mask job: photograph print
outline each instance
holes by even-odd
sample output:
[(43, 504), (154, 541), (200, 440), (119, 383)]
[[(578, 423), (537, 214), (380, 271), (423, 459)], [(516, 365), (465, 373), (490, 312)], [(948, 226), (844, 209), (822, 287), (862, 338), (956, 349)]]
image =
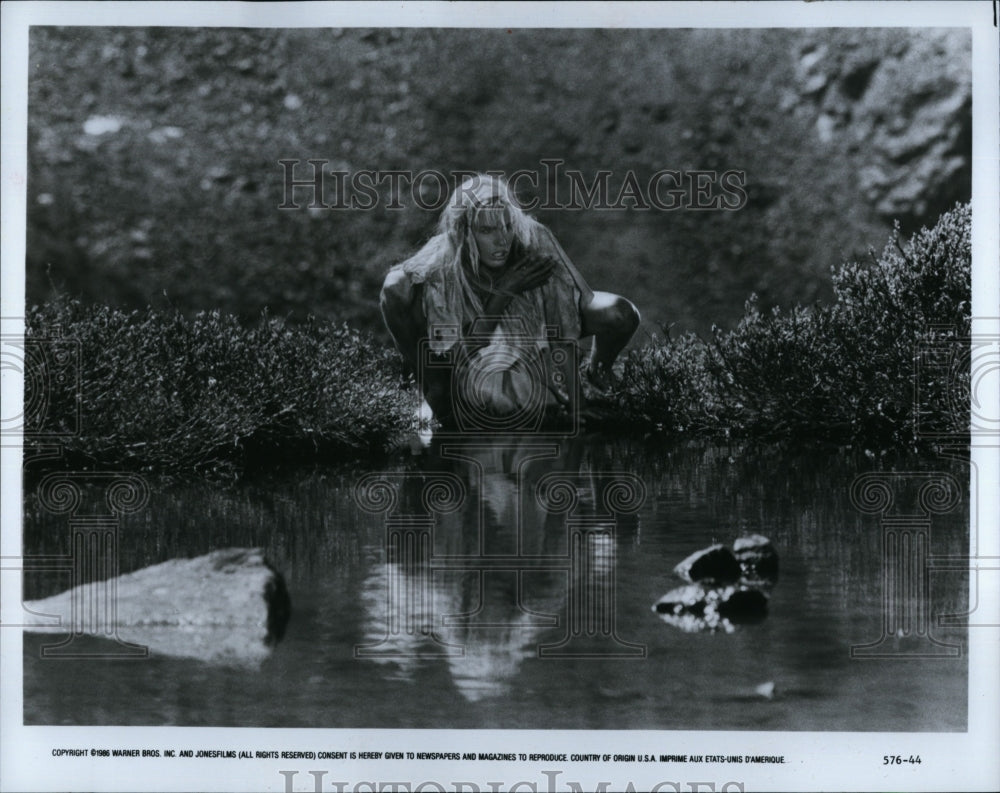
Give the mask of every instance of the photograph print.
[[(632, 740), (620, 732), (963, 734), (969, 732), (970, 547), (977, 529), (979, 474), (970, 452), (977, 428), (976, 382), (972, 311), (973, 35), (969, 27), (754, 27), (394, 26), (387, 11), (384, 24), (340, 27), (41, 24), (28, 31), (23, 337), (3, 337), (23, 376), (21, 475), (21, 714), (23, 726), (544, 731), (619, 731), (622, 762), (693, 762), (708, 741)], [(239, 751), (242, 740), (175, 741), (180, 749)], [(461, 758), (461, 742), (443, 742), (442, 754)]]

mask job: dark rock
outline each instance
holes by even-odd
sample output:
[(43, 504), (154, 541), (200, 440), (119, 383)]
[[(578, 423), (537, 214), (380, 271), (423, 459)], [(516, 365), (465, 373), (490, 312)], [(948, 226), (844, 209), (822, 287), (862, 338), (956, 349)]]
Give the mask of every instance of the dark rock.
[(656, 104), (650, 108), (650, 117), (654, 123), (664, 123), (672, 120), (674, 113), (674, 107), (671, 103), (665, 102)]
[(272, 576), (266, 582), (263, 594), (267, 609), (265, 645), (271, 648), (283, 639), (291, 614), (291, 601), (283, 575), (269, 564), (265, 562), (266, 567), (271, 570)]
[(728, 620), (734, 624), (756, 624), (764, 620), (767, 615), (768, 598), (761, 590), (750, 588), (741, 588), (734, 591), (718, 603), (718, 611), (721, 617)]
[(663, 621), (686, 632), (724, 631), (732, 633), (737, 625), (758, 623), (767, 617), (767, 596), (758, 590), (741, 586), (712, 587), (707, 588), (695, 583), (670, 590), (653, 607), (653, 611), (657, 613)]
[(861, 98), (867, 89), (872, 77), (879, 64), (879, 60), (875, 58), (869, 58), (846, 64), (841, 82), (841, 87), (844, 94), (852, 100), (857, 100)]
[(705, 582), (719, 585), (735, 583), (740, 578), (741, 568), (732, 552), (721, 544), (716, 544), (691, 554), (674, 568), (674, 573), (684, 580), (690, 582)]
[(755, 582), (774, 583), (778, 577), (779, 563), (778, 556), (769, 539), (761, 535), (755, 534), (738, 538), (734, 543), (734, 555), (740, 567), (744, 582)]
[(769, 539), (759, 534), (741, 536), (734, 543), (734, 552), (719, 543), (693, 553), (675, 567), (674, 573), (690, 583), (666, 593), (652, 608), (662, 620), (686, 632), (718, 631), (733, 632), (738, 625), (761, 623), (768, 615), (768, 591), (778, 578), (778, 556)]

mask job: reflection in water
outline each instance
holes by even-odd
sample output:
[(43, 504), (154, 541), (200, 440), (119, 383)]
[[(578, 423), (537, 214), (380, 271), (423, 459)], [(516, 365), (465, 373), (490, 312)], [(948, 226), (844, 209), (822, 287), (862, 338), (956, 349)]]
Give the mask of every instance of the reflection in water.
[[(409, 681), (417, 667), (433, 658), (444, 658), (454, 684), (468, 702), (503, 694), (525, 658), (576, 658), (645, 657), (645, 647), (619, 639), (615, 625), (615, 541), (619, 517), (637, 512), (644, 502), (644, 485), (633, 474), (591, 470), (583, 466), (580, 440), (555, 444), (531, 437), (469, 442), (449, 441), (436, 450), (434, 469), (370, 474), (361, 480), (354, 494), (360, 508), (385, 516), (385, 559), (372, 565), (362, 587), (365, 641), (354, 649), (357, 657), (393, 667), (390, 678)], [(562, 640), (541, 644), (541, 635), (554, 627), (564, 632)]]
[[(372, 470), (299, 469), (231, 487), (150, 482), (149, 504), (119, 520), (119, 572), (127, 573), (174, 558), (197, 557), (222, 548), (259, 548), (284, 576), (294, 608), (285, 636), (260, 666), (240, 674), (204, 661), (156, 656), (138, 661), (48, 660), (40, 651), (53, 637), (26, 634), (24, 645), (24, 717), (27, 724), (150, 724), (374, 728), (695, 729), (953, 731), (967, 728), (968, 657), (914, 657), (904, 629), (924, 626), (936, 642), (962, 646), (967, 638), (969, 571), (953, 563), (969, 552), (969, 492), (963, 487), (952, 511), (931, 512), (918, 528), (924, 474), (942, 472), (968, 482), (968, 462), (916, 457), (875, 461), (840, 450), (795, 455), (786, 450), (644, 445), (624, 439), (589, 436), (553, 445), (534, 438), (475, 446), (443, 441), (386, 469), (383, 501), (362, 509), (358, 492)], [(684, 633), (664, 624), (649, 606), (678, 583), (671, 569), (693, 551), (748, 533), (769, 538), (782, 559), (780, 583), (772, 589), (766, 621), (731, 633)], [(72, 552), (71, 518), (42, 504), (30, 475), (25, 486), (25, 599), (41, 599), (75, 585), (66, 574), (31, 566)], [(877, 514), (859, 509), (850, 492), (860, 474), (911, 472), (892, 485), (892, 504)], [(902, 602), (886, 586), (886, 573), (924, 563), (922, 612), (895, 610)], [(927, 552), (890, 555), (902, 519)], [(80, 502), (83, 518), (105, 503), (101, 488)], [(851, 649), (867, 645), (878, 654), (851, 658)], [(933, 498), (926, 505), (945, 510), (954, 500)]]

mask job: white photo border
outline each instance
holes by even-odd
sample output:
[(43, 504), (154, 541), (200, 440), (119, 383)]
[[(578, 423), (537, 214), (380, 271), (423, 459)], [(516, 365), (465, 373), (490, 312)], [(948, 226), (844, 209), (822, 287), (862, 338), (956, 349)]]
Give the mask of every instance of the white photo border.
[[(117, 746), (123, 727), (27, 727), (22, 724), (21, 637), (19, 629), (0, 630), (0, 790), (203, 790), (314, 790), (311, 770), (328, 769), (321, 789), (334, 791), (335, 780), (351, 781), (345, 790), (391, 789), (391, 782), (435, 783), (450, 791), (463, 780), (487, 790), (566, 790), (574, 782), (586, 790), (608, 781), (608, 789), (633, 789), (698, 790), (994, 790), (1000, 787), (1000, 669), (997, 652), (1000, 618), (999, 587), (979, 586), (977, 615), (992, 626), (969, 629), (968, 732), (939, 734), (754, 732), (726, 731), (663, 734), (655, 731), (321, 730), (152, 727), (128, 728), (128, 745), (190, 745), (298, 750), (319, 747), (358, 751), (567, 751), (599, 754), (684, 745), (718, 754), (784, 754), (785, 765), (687, 766), (616, 764), (501, 764), (404, 761), (225, 761), (193, 759), (168, 765), (161, 760), (118, 758), (112, 762), (52, 755), (55, 747)], [(1000, 152), (996, 2), (671, 3), (77, 3), (4, 3), (2, 11), (2, 309), (6, 333), (23, 333), (24, 299), (28, 30), (30, 25), (309, 27), (708, 27), (963, 27), (971, 30), (973, 50), (973, 333), (1000, 335), (997, 228), (1000, 223)], [(21, 598), (21, 446), (2, 447), (2, 522), (0, 596), (6, 624)], [(979, 491), (976, 555), (1000, 559), (997, 487), (983, 487)], [(982, 483), (1000, 482), (997, 443), (973, 445), (972, 460)], [(14, 415), (22, 399), (22, 383), (3, 372), (3, 400)], [(921, 766), (886, 767), (881, 762), (885, 753), (922, 755)], [(353, 787), (367, 779), (374, 787)], [(997, 399), (995, 376), (990, 391)]]

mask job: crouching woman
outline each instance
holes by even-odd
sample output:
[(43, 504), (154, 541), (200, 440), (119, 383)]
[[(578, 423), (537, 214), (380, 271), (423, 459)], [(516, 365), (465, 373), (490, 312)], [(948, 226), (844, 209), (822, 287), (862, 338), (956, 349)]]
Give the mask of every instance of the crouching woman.
[(455, 190), (440, 217), (437, 232), (418, 252), (388, 272), (379, 298), (384, 321), (408, 369), (416, 376), (426, 402), (441, 425), (472, 429), (502, 426), (512, 418), (534, 427), (540, 413), (547, 417), (576, 410), (578, 340), (593, 337), (594, 342), (583, 371), (588, 382), (599, 389), (606, 387), (612, 364), (639, 326), (639, 313), (633, 304), (621, 296), (591, 290), (548, 229), (525, 214), (507, 182), (502, 177), (479, 175), (467, 177)]

